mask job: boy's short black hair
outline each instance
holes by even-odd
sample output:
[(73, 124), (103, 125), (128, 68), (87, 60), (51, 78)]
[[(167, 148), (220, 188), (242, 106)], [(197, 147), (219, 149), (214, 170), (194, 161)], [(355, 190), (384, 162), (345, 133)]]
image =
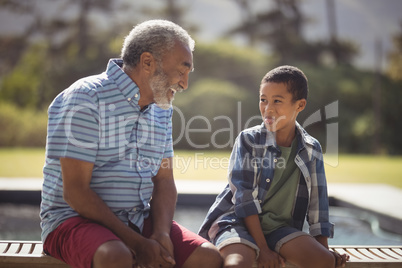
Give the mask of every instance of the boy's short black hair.
[(285, 65), (286, 66), (281, 66), (271, 70), (262, 78), (261, 85), (268, 82), (279, 83), (285, 83), (288, 87), (288, 91), (293, 95), (293, 101), (303, 99), (307, 100), (308, 92), (308, 82), (307, 78), (303, 72), (299, 69), (297, 67)]

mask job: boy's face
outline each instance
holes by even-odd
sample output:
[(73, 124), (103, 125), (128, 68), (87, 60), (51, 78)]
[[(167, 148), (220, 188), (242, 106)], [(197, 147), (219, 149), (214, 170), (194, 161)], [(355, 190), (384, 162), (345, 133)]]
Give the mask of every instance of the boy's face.
[(269, 131), (276, 132), (277, 135), (290, 135), (294, 133), (295, 123), (298, 113), (302, 111), (305, 107), (306, 103), (305, 99), (294, 101), (292, 94), (288, 92), (286, 83), (277, 83), (269, 82), (261, 84), (260, 91), (260, 99), (259, 106), (261, 115), (266, 127)]

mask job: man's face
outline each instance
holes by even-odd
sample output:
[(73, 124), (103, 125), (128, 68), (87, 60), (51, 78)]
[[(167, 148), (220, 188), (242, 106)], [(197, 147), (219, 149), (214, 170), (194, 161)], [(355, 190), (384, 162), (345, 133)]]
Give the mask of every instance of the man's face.
[(173, 85), (170, 84), (168, 76), (159, 65), (158, 68), (153, 76), (150, 81), (150, 86), (153, 92), (154, 101), (160, 108), (164, 109), (168, 109), (171, 107), (174, 97), (175, 92), (182, 92), (183, 88), (177, 83)]
[(153, 76), (150, 80), (150, 86), (153, 92), (154, 98), (154, 102), (163, 109), (167, 109), (171, 106), (175, 93), (187, 89), (188, 85), (188, 77), (193, 68), (193, 58), (192, 53), (188, 47), (180, 43), (176, 43), (172, 50), (162, 57), (162, 63), (158, 65), (156, 70)]

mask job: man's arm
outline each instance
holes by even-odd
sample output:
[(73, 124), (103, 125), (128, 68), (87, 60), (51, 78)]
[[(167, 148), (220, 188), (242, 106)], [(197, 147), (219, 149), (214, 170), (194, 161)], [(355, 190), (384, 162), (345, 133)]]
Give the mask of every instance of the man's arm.
[(114, 233), (135, 253), (138, 264), (145, 264), (162, 263), (160, 246), (155, 242), (145, 238), (131, 229), (116, 216), (114, 214), (102, 199), (90, 188), (90, 184), (92, 176), (93, 167), (93, 163), (83, 161), (70, 158), (60, 158), (63, 181), (63, 196), (66, 202), (77, 212), (83, 217), (94, 221), (108, 228)]
[(115, 215), (99, 196), (90, 188), (90, 184), (92, 176), (93, 163), (83, 161), (70, 158), (60, 158), (63, 181), (63, 196), (66, 202), (79, 214), (83, 217), (90, 219), (107, 227), (117, 235), (122, 238), (133, 236), (131, 239), (141, 239), (139, 235), (131, 234), (134, 232), (120, 220)]
[(154, 187), (151, 203), (151, 209), (153, 224), (153, 233), (151, 237), (156, 240), (173, 256), (173, 246), (170, 237), (170, 231), (175, 209), (177, 198), (177, 191), (174, 180), (172, 165), (172, 158), (163, 158), (160, 168), (157, 174), (153, 179)]

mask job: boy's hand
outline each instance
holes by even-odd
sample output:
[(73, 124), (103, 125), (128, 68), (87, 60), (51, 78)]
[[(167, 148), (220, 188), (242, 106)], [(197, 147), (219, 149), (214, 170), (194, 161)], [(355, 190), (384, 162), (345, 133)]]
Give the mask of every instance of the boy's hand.
[(260, 249), (260, 253), (258, 258), (257, 260), (258, 264), (258, 268), (274, 268), (285, 267), (285, 259), (282, 257), (277, 253), (267, 248), (265, 249)]
[(336, 261), (335, 262), (335, 267), (345, 267), (346, 261), (349, 261), (350, 256), (346, 254), (344, 254), (340, 255), (339, 253), (332, 251), (331, 252), (334, 256)]

